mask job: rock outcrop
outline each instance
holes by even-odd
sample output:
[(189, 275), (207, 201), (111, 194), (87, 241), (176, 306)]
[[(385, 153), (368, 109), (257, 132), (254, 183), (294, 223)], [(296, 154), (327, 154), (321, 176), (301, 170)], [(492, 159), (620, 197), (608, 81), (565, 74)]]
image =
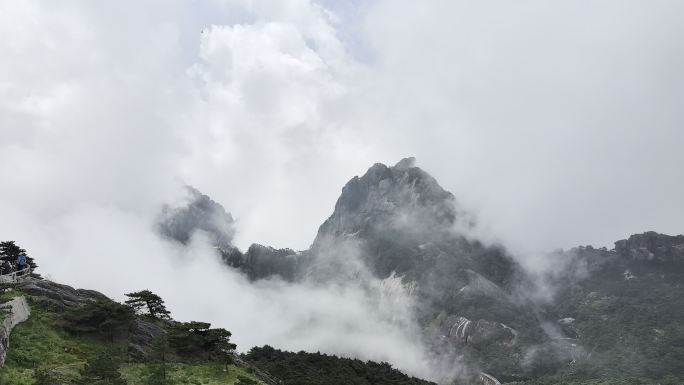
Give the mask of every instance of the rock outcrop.
[(151, 353), (153, 344), (156, 338), (160, 336), (164, 332), (161, 327), (151, 322), (138, 318), (136, 318), (129, 327), (129, 336), (128, 353), (135, 361), (146, 361), (149, 357)]
[(615, 251), (622, 256), (635, 260), (642, 261), (650, 261), (654, 260), (663, 262), (678, 261), (684, 262), (684, 235), (671, 236), (650, 231), (640, 234), (635, 234), (624, 240), (617, 241), (615, 244)]
[(37, 303), (55, 311), (63, 311), (70, 308), (74, 308), (90, 301), (107, 298), (104, 294), (91, 290), (75, 289), (71, 286), (60, 284), (47, 280), (33, 278), (29, 278), (19, 283), (17, 287), (28, 294), (32, 295)]

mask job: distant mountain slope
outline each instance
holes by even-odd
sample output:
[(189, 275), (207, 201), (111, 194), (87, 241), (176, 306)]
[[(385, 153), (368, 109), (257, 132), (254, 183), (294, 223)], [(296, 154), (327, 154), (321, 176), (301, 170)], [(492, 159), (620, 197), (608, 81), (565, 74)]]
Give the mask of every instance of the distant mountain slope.
[[(574, 268), (569, 270), (554, 283), (559, 290), (552, 304), (545, 307), (546, 318), (554, 321), (555, 328), (561, 335), (571, 339), (565, 341), (574, 345), (572, 365), (566, 368), (567, 375), (580, 372), (585, 376), (600, 377), (648, 379), (662, 383), (679, 383), (684, 376), (684, 290), (684, 236), (670, 236), (647, 231), (616, 242), (614, 250), (598, 249), (589, 246), (577, 248), (564, 252), (561, 258), (572, 259)], [(558, 382), (562, 383), (569, 379), (561, 376)]]

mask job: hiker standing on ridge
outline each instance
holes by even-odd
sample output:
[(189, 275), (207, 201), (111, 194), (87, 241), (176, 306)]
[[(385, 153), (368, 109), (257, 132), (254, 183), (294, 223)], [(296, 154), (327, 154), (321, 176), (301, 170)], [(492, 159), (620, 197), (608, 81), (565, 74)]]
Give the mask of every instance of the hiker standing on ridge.
[(18, 271), (23, 270), (26, 266), (26, 256), (22, 254), (23, 255), (19, 255), (17, 259), (17, 269)]

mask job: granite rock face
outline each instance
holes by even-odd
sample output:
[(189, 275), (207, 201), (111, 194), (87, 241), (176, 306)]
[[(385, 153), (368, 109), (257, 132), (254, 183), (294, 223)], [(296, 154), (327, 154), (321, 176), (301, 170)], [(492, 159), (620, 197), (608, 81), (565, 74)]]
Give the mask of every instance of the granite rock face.
[(132, 358), (137, 361), (146, 361), (149, 357), (151, 353), (153, 344), (156, 338), (160, 336), (163, 332), (162, 328), (155, 324), (139, 318), (136, 318), (132, 323), (129, 329), (129, 335), (130, 341), (128, 345), (128, 351), (131, 357)]
[(90, 301), (107, 298), (104, 294), (91, 290), (75, 289), (71, 286), (60, 284), (46, 280), (31, 278), (18, 284), (18, 288), (34, 297), (37, 302), (56, 311), (63, 311), (68, 309), (77, 307)]
[[(414, 165), (414, 158), (406, 158), (393, 167), (375, 163), (362, 177), (355, 177), (344, 186), (333, 213), (320, 227), (311, 252), (323, 252), (327, 244), (355, 240), (361, 249), (359, 253), (376, 276), (384, 278), (393, 273), (421, 283), (423, 287), (443, 290), (447, 287), (461, 289), (467, 281), (453, 286), (454, 278), (467, 278), (466, 268), (497, 284), (503, 284), (518, 269), (502, 248), (485, 246), (475, 241), (469, 241), (460, 229), (465, 229), (472, 224), (467, 212), (460, 210), (453, 195), (442, 188), (432, 176)], [(439, 278), (449, 275), (450, 279), (446, 283)]]
[(424, 241), (428, 238), (438, 239), (455, 221), (457, 215), (455, 197), (440, 187), (435, 179), (419, 168), (413, 166), (413, 158), (401, 160), (395, 167), (388, 167), (382, 164), (375, 164), (361, 177), (353, 177), (343, 188), (332, 215), (320, 227), (314, 245), (320, 244), (325, 237), (369, 237), (380, 231), (398, 233), (411, 236), (413, 241)]

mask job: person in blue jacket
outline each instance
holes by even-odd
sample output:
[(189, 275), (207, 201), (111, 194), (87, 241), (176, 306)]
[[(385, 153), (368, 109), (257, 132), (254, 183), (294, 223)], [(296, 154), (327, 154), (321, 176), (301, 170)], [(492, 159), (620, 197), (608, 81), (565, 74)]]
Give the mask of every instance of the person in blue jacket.
[(26, 259), (25, 255), (19, 255), (17, 259), (17, 269), (20, 270), (24, 269), (26, 266)]

